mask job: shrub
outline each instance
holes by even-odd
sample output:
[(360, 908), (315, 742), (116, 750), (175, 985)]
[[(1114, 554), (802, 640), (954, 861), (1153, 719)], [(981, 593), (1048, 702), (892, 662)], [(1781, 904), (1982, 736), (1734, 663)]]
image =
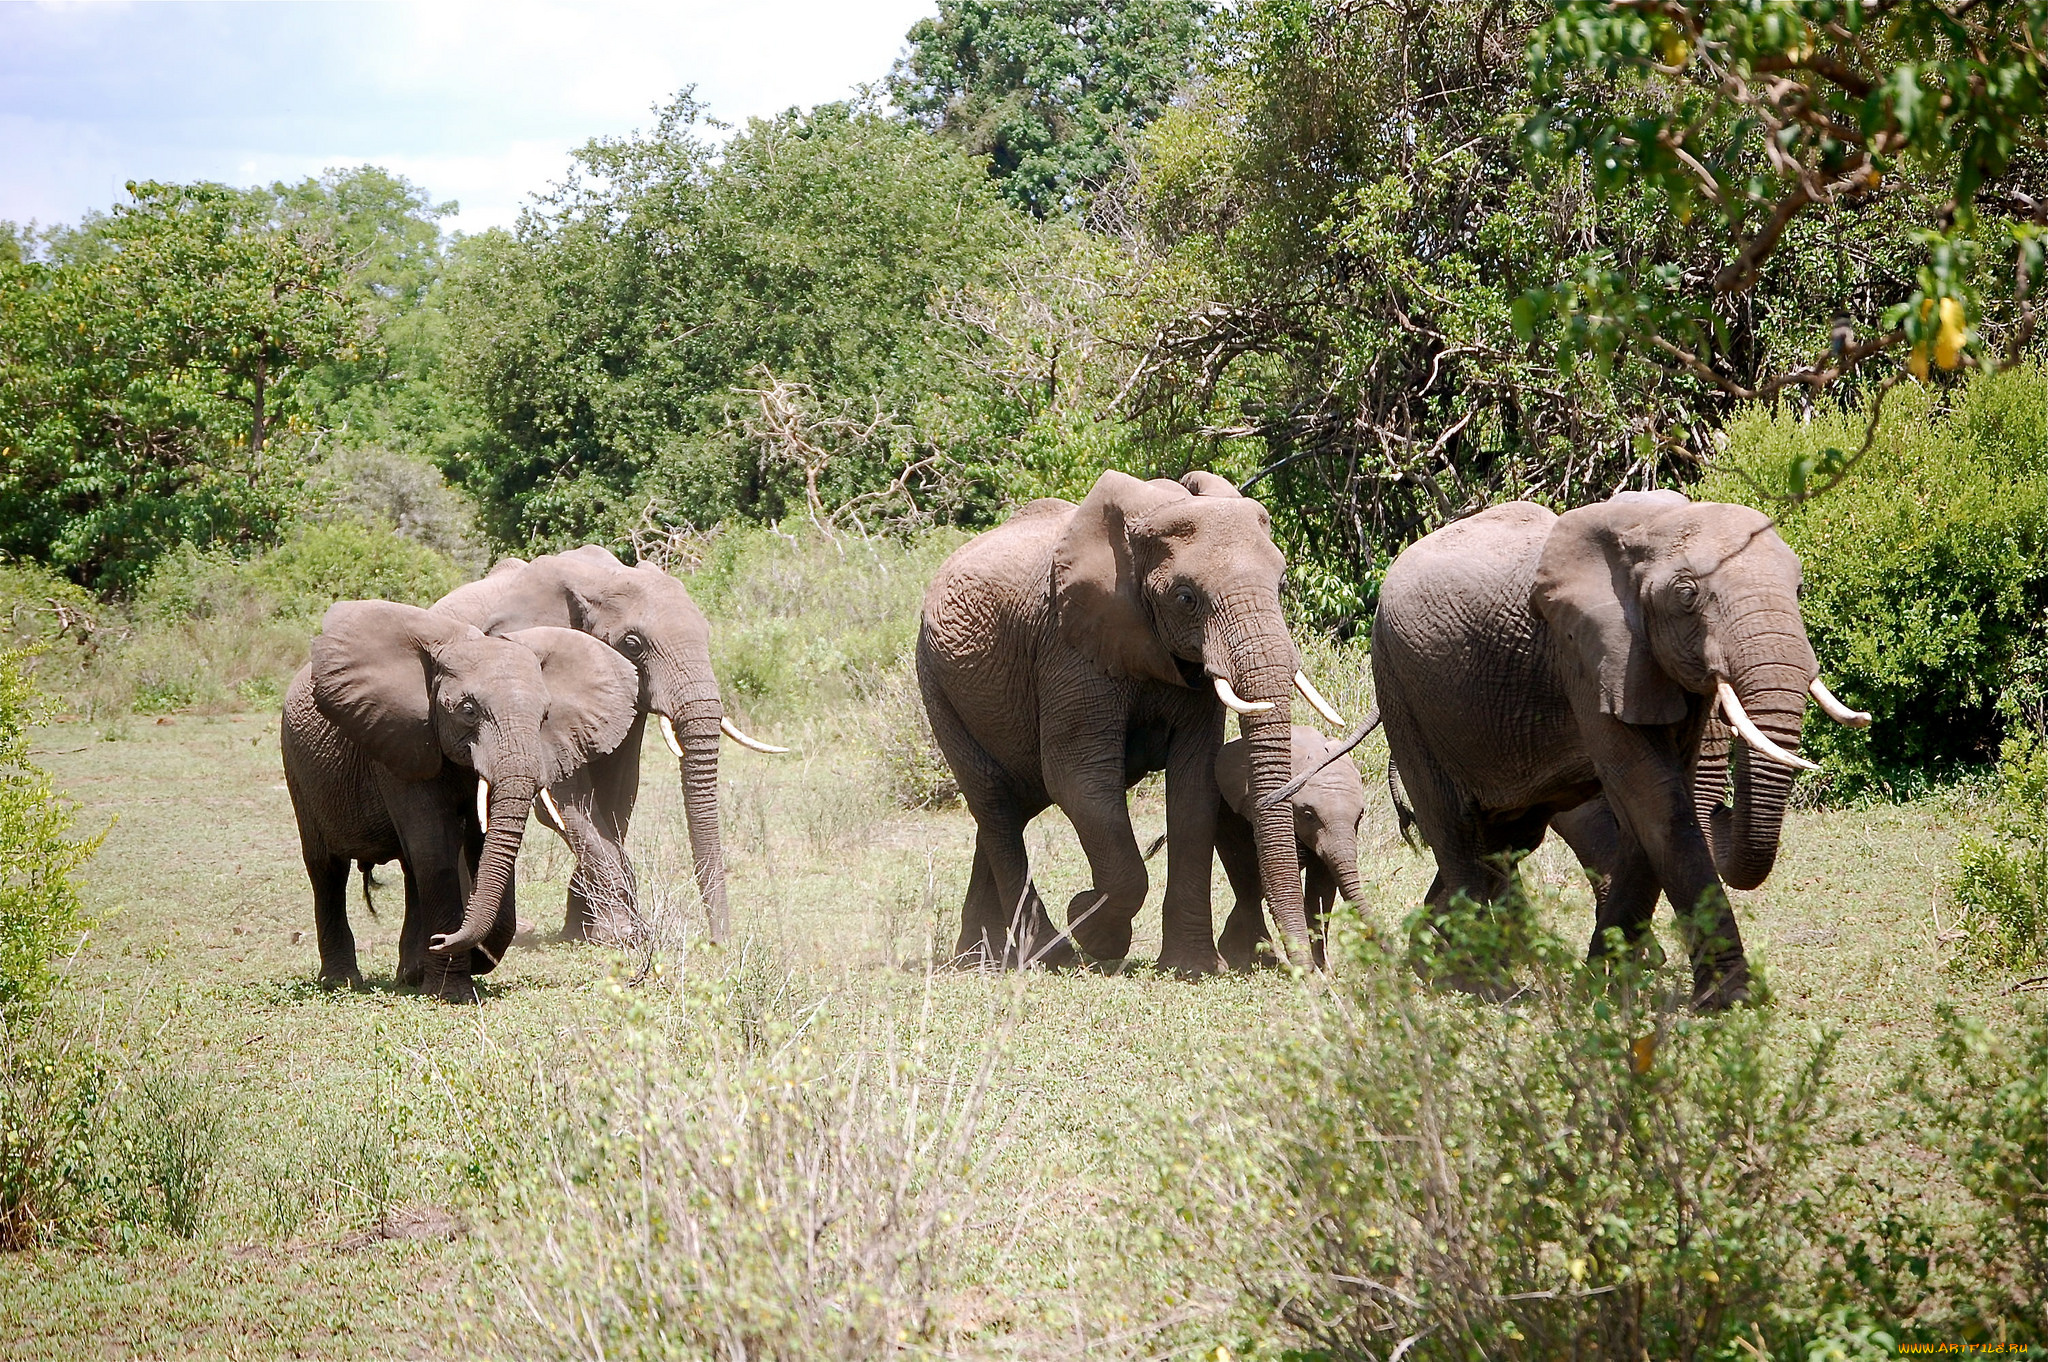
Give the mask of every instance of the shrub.
[(1958, 840), (1957, 865), (1949, 883), (1953, 899), (1966, 913), (1967, 942), (1958, 960), (2021, 968), (2048, 956), (2048, 742), (2038, 733), (2023, 730), (2004, 740), (1989, 833), (1966, 833)]
[(932, 1037), (904, 1037), (887, 1016), (855, 1021), (843, 1037), (816, 1006), (797, 1010), (784, 977), (744, 957), (732, 973), (689, 983), (681, 1007), (631, 994), (624, 1028), (586, 1037), (562, 1056), (540, 1092), (552, 1134), (540, 1183), (520, 1187), (503, 1219), (522, 1318), (502, 1323), (522, 1354), (582, 1358), (723, 1357), (862, 1360), (931, 1351), (947, 1329), (940, 1293), (971, 1237), (971, 1146), (989, 1067), (934, 1071), (924, 1056)]
[(1965, 1305), (1965, 1332), (1973, 1339), (2048, 1346), (2048, 1012), (2036, 1006), (2019, 1011), (2005, 1034), (1980, 1020), (1962, 1017), (1952, 1005), (1939, 1005), (1937, 1051), (1947, 1070), (1945, 1082), (1920, 1078), (1917, 1092), (1950, 1165), (1976, 1205), (1977, 1257), (1969, 1276), (1979, 1296)]
[(936, 809), (950, 806), (960, 799), (960, 788), (933, 735), (916, 676), (913, 654), (906, 653), (872, 694), (874, 743), (884, 785), (895, 805), (907, 809)]
[[(1827, 1035), (1784, 1036), (1767, 1008), (1694, 1016), (1682, 974), (1617, 963), (1611, 975), (1586, 967), (1564, 943), (1527, 921), (1513, 931), (1530, 942), (1507, 1007), (1430, 993), (1391, 944), (1356, 930), (1340, 936), (1338, 978), (1299, 1039), (1282, 1043), (1225, 1128), (1200, 1133), (1207, 1150), (1245, 1149), (1220, 1178), (1223, 1218), (1255, 1216), (1276, 1227), (1271, 1259), (1244, 1272), (1258, 1317), (1317, 1356), (1331, 1359), (1640, 1357), (1699, 1358), (1736, 1355), (1737, 1339), (1777, 1351), (1799, 1338), (1800, 1278), (1822, 1202), (1811, 1176), (1826, 1108), (1823, 1081), (1833, 1047)], [(1472, 938), (1473, 918), (1442, 924), (1456, 951), (1492, 946)]]
[[(2048, 369), (2037, 364), (1974, 379), (1947, 411), (1919, 389), (1893, 395), (1871, 454), (1841, 485), (1781, 514), (1778, 527), (1805, 565), (1804, 618), (1828, 682), (1845, 700), (1878, 716), (1868, 730), (1845, 730), (1810, 709), (1805, 741), (1828, 765), (1842, 791), (1919, 788), (1961, 765), (1995, 759), (2001, 730), (2039, 696), (2048, 641)], [(1727, 461), (1695, 489), (1696, 497), (1755, 501), (1748, 478), (1795, 454), (1858, 446), (1865, 425), (1862, 413), (1821, 414), (1806, 420), (1759, 411), (1730, 423)]]
[(38, 700), (24, 673), (24, 653), (0, 651), (0, 1022), (11, 1033), (40, 1015), (57, 980), (57, 962), (77, 948), (89, 921), (73, 876), (99, 847), (101, 837), (74, 838), (74, 815), (55, 795), (48, 775), (30, 761), (28, 728), (37, 716)]
[(309, 477), (310, 519), (318, 523), (345, 523), (392, 534), (421, 545), (479, 575), (487, 565), (476, 522), (476, 507), (468, 497), (448, 485), (439, 470), (424, 460), (373, 445), (345, 448), (327, 457)]

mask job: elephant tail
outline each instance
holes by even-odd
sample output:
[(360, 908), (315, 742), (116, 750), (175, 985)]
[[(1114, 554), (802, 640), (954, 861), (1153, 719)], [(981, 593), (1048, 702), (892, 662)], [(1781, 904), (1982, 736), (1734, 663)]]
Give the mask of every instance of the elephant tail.
[(1423, 849), (1413, 832), (1416, 822), (1414, 811), (1406, 802), (1397, 767), (1390, 758), (1387, 771), (1387, 783), (1390, 800), (1396, 816), (1398, 832), (1402, 839), (1411, 849), (1419, 851)]
[(371, 888), (376, 882), (374, 876), (375, 863), (365, 859), (356, 861), (361, 876), (365, 908), (373, 919), (378, 916)]

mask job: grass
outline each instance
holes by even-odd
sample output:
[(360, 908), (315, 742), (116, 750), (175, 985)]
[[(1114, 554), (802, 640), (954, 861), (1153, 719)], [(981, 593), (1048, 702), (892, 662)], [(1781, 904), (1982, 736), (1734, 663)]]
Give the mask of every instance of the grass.
[[(118, 742), (83, 720), (42, 729), (35, 750), (92, 829), (112, 824), (86, 885), (103, 924), (72, 966), (71, 1005), (127, 1074), (177, 1073), (221, 1124), (218, 1164), (189, 1239), (158, 1225), (100, 1242), (0, 1257), (0, 1356), (327, 1357), (530, 1354), (578, 1297), (548, 1273), (550, 1232), (626, 1211), (577, 1202), (574, 1151), (628, 1159), (635, 1122), (726, 1120), (720, 1139), (746, 1127), (745, 1091), (713, 1100), (720, 1075), (844, 1074), (816, 1056), (898, 1054), (896, 1099), (973, 1089), (969, 1175), (929, 1202), (940, 1164), (922, 1164), (903, 1205), (961, 1218), (921, 1295), (928, 1348), (976, 1356), (1212, 1356), (1219, 1342), (1242, 1347), (1235, 1265), (1255, 1247), (1215, 1233), (1205, 1257), (1177, 1258), (1147, 1203), (1190, 1154), (1176, 1133), (1312, 1006), (1304, 988), (1272, 973), (1181, 984), (1145, 971), (1009, 978), (925, 969), (951, 942), (971, 852), (973, 823), (959, 808), (905, 812), (884, 799), (864, 715), (866, 681), (898, 660), (929, 549), (906, 550), (883, 587), (827, 562), (828, 586), (801, 594), (802, 570), (820, 551), (794, 548), (763, 587), (744, 556), (706, 597), (716, 624), (743, 637), (765, 689), (740, 701), (742, 721), (797, 751), (775, 759), (728, 748), (722, 762), (733, 904), (743, 942), (718, 952), (688, 939), (657, 980), (623, 988), (639, 961), (557, 940), (570, 861), (560, 842), (533, 826), (520, 862), (520, 914), (532, 928), (485, 986), (481, 1009), (448, 1008), (391, 989), (402, 894), (390, 867), (375, 919), (350, 895), (370, 989), (360, 994), (319, 992), (305, 879), (278, 762), (274, 713), (138, 717)], [(2005, 977), (1948, 971), (1942, 884), (1970, 806), (1933, 798), (1906, 805), (1793, 813), (1778, 868), (1764, 892), (1736, 896), (1750, 954), (1764, 963), (1787, 1030), (1809, 1022), (1839, 1026), (1837, 1127), (1882, 1127), (1900, 1070), (1933, 1049), (1936, 1002), (1996, 1013)], [(1363, 749), (1370, 796), (1366, 917), (1391, 929), (1427, 886), (1427, 862), (1395, 837), (1373, 738)], [(634, 847), (644, 881), (688, 913), (679, 797), (668, 761), (650, 752)], [(1050, 902), (1086, 883), (1085, 861), (1056, 811), (1030, 831), (1031, 853)], [(1553, 843), (1526, 870), (1561, 901), (1560, 931), (1582, 940), (1592, 915), (1574, 863)], [(1902, 1139), (1826, 1157), (1916, 1178), (1937, 1201), (1955, 1190)], [(1349, 719), (1365, 707), (1359, 655), (1315, 650), (1311, 669)], [(653, 1074), (643, 1105), (606, 1106), (591, 1091), (607, 1074)], [(1134, 821), (1142, 843), (1165, 826), (1157, 780), (1138, 790)], [(828, 624), (841, 593), (869, 600), (851, 645)], [(843, 1279), (858, 1283), (876, 1249), (841, 1246)], [(778, 637), (762, 621), (800, 596), (799, 626)], [(556, 1287), (530, 1311), (518, 1300), (514, 1276)], [(763, 1182), (761, 1196), (801, 1211), (805, 1190)], [(1140, 916), (1137, 956), (1157, 951), (1157, 910)], [(1229, 907), (1221, 873), (1214, 877), (1218, 926)]]

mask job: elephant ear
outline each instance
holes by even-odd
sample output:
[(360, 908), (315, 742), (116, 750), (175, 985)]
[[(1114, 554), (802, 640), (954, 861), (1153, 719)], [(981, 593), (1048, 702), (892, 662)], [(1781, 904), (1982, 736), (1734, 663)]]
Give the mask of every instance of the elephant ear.
[(431, 723), (433, 649), (480, 635), (470, 624), (413, 606), (381, 601), (350, 601), (332, 605), (323, 618), (321, 635), (311, 643), (311, 670), (316, 707), (349, 739), (403, 780), (425, 780), (439, 772), (443, 756)]
[(1112, 676), (1184, 684), (1170, 652), (1159, 640), (1141, 594), (1143, 566), (1135, 561), (1130, 527), (1157, 508), (1190, 498), (1186, 488), (1167, 480), (1142, 481), (1114, 469), (1104, 473), (1071, 516), (1055, 547), (1052, 573), (1056, 615), (1061, 638)]
[(1200, 496), (1239, 498), (1243, 495), (1234, 483), (1219, 475), (1203, 470), (1193, 470), (1183, 475), (1179, 482), (1191, 493)]
[(506, 637), (536, 654), (549, 695), (548, 713), (541, 732), (548, 756), (547, 784), (553, 785), (595, 759), (617, 749), (631, 730), (637, 713), (639, 681), (635, 667), (612, 648), (579, 631), (555, 627), (539, 627), (511, 632)]
[(1630, 530), (1687, 502), (1676, 493), (1624, 493), (1606, 502), (1571, 510), (1557, 518), (1540, 552), (1530, 603), (1559, 635), (1559, 653), (1564, 665), (1595, 691), (1601, 712), (1635, 725), (1662, 725), (1680, 722), (1688, 713), (1686, 691), (1657, 664), (1642, 618), (1629, 542)]

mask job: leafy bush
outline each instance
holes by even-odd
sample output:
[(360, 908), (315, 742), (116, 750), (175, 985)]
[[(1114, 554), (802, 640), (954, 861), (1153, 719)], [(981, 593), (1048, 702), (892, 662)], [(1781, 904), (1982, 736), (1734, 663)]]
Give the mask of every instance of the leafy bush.
[[(1813, 1172), (1828, 1104), (1823, 1085), (1834, 1042), (1826, 1034), (1784, 1035), (1769, 1009), (1745, 1008), (1715, 1017), (1690, 1013), (1688, 979), (1631, 963), (1600, 972), (1526, 918), (1511, 933), (1529, 941), (1512, 1002), (1502, 1008), (1429, 992), (1392, 944), (1355, 929), (1340, 936), (1338, 977), (1298, 1039), (1281, 1043), (1244, 1103), (1198, 1136), (1207, 1150), (1242, 1149), (1235, 1162), (1203, 1155), (1223, 1199), (1190, 1219), (1261, 1217), (1275, 1226), (1271, 1259), (1243, 1270), (1262, 1325), (1325, 1359), (1735, 1356), (1738, 1339), (1782, 1353), (1818, 1322), (1800, 1287), (1824, 1200)], [(1496, 926), (1454, 917), (1441, 925), (1455, 951), (1492, 949)]]
[(1973, 1339), (2048, 1346), (2048, 1012), (2037, 1007), (2020, 1010), (2006, 1034), (1943, 1003), (1939, 1008), (1938, 1052), (1947, 1069), (1947, 1083), (1920, 1080), (1918, 1096), (1951, 1166), (1976, 1204), (1977, 1256), (1970, 1275), (1979, 1297), (1967, 1303), (1964, 1332)]
[(873, 692), (873, 736), (884, 785), (896, 806), (907, 809), (935, 809), (948, 807), (960, 799), (960, 788), (934, 737), (914, 669), (914, 655), (907, 654)]
[(1955, 903), (1966, 911), (1967, 949), (1958, 959), (2021, 968), (2048, 956), (2048, 742), (2037, 732), (2022, 731), (2004, 740), (1999, 767), (1999, 780), (1988, 833), (1965, 833), (1957, 842), (1957, 866), (1949, 884)]
[(487, 565), (476, 524), (476, 508), (467, 496), (449, 486), (439, 470), (427, 462), (378, 445), (343, 448), (320, 463), (309, 476), (310, 519), (320, 523), (354, 523), (373, 531), (388, 532), (431, 549), (479, 576)]
[[(2048, 645), (2048, 368), (2033, 365), (1972, 380), (1947, 411), (1918, 389), (1894, 395), (1871, 453), (1843, 484), (1781, 514), (1778, 528), (1805, 565), (1804, 618), (1829, 685), (1846, 701), (1877, 715), (1868, 730), (1843, 729), (1810, 710), (1805, 739), (1847, 794), (1868, 788), (1914, 790), (1964, 764), (1993, 761), (2002, 728), (2040, 697)], [(1694, 491), (1699, 498), (1754, 502), (1754, 483), (1791, 456), (1859, 445), (1865, 418), (1856, 412), (1797, 417), (1758, 411), (1730, 423), (1727, 460)]]
[(77, 948), (89, 920), (73, 876), (98, 848), (101, 837), (74, 838), (74, 814), (55, 794), (48, 776), (29, 759), (28, 727), (37, 717), (38, 700), (24, 673), (24, 653), (0, 651), (0, 1023), (11, 1033), (42, 1013), (57, 979), (57, 962)]

